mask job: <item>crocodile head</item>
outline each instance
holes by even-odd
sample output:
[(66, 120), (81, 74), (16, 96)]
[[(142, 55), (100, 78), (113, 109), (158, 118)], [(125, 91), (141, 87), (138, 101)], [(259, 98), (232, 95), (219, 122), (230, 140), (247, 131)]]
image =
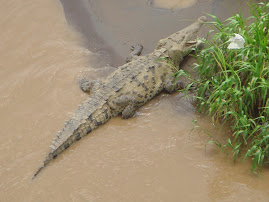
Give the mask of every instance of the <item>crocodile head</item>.
[(202, 41), (197, 39), (196, 40), (198, 31), (202, 28), (203, 23), (207, 21), (207, 17), (203, 16), (199, 18), (198, 19), (198, 20), (189, 26), (180, 31), (179, 31), (164, 39), (161, 39), (158, 43), (155, 49), (156, 55), (158, 55), (158, 57), (163, 57), (172, 59), (174, 65), (179, 65), (179, 64), (183, 59), (183, 57), (190, 53), (194, 48), (200, 48), (202, 44)]

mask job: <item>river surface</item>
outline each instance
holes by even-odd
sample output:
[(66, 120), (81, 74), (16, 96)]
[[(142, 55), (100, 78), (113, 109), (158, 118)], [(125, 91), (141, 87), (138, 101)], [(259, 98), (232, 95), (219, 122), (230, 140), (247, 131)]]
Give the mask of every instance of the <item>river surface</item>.
[[(101, 79), (114, 70), (116, 66), (123, 64), (131, 45), (141, 42), (145, 48), (143, 55), (151, 51), (158, 40), (186, 26), (205, 12), (212, 13), (224, 19), (241, 9), (244, 13), (246, 6), (243, 1), (223, 0), (212, 1), (162, 0), (151, 1), (147, 0), (76, 0), (63, 0), (59, 2), (55, 0), (1, 0), (0, 11), (0, 168), (0, 201), (112, 201), (259, 201), (269, 201), (269, 169), (264, 169), (261, 177), (250, 173), (250, 161), (234, 163), (231, 156), (227, 156), (212, 144), (204, 145), (211, 138), (199, 129), (194, 129), (193, 119), (222, 143), (231, 133), (227, 128), (219, 126), (214, 127), (206, 116), (196, 113), (190, 98), (184, 98), (183, 94), (177, 93), (172, 95), (162, 94), (137, 111), (134, 117), (127, 120), (116, 117), (77, 143), (73, 145), (41, 172), (35, 180), (31, 178), (50, 150), (49, 146), (58, 131), (87, 96), (78, 89), (77, 80), (85, 75), (94, 79)], [(206, 33), (206, 28), (201, 31), (201, 36)]]

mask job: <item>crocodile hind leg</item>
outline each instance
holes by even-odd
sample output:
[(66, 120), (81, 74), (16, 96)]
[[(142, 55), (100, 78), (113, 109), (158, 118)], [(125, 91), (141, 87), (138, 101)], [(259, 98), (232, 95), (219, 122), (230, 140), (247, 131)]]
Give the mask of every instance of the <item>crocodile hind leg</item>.
[(123, 95), (125, 96), (121, 96), (115, 99), (114, 103), (119, 107), (124, 108), (122, 112), (122, 118), (125, 119), (129, 118), (133, 116), (137, 108), (137, 104), (136, 104), (137, 102), (135, 98), (135, 97), (128, 95)]
[[(99, 89), (101, 85), (101, 81), (99, 80), (95, 80), (91, 81), (85, 78), (83, 78), (78, 82), (79, 84), (79, 86), (82, 91), (89, 94), (91, 92), (89, 91), (94, 91)], [(133, 58), (140, 55), (143, 49), (143, 46), (139, 44), (136, 45), (131, 47), (132, 52), (129, 55), (126, 60), (127, 63), (132, 61)]]
[(82, 91), (89, 94), (91, 91), (95, 91), (99, 89), (101, 85), (101, 81), (99, 80), (95, 80), (91, 81), (85, 78), (81, 79), (79, 82), (79, 86)]
[(131, 49), (132, 51), (126, 59), (126, 63), (131, 62), (135, 56), (139, 56), (141, 53), (143, 49), (143, 46), (139, 44), (136, 45), (131, 47)]
[(176, 78), (172, 77), (170, 74), (166, 76), (164, 82), (164, 90), (165, 90), (169, 93), (171, 93), (181, 89), (185, 88), (185, 83), (183, 81), (177, 80), (175, 83), (174, 79)]

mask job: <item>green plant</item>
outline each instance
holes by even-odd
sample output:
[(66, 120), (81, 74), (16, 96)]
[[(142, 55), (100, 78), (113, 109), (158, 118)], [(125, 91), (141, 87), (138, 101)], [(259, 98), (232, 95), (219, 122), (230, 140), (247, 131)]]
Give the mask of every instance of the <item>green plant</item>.
[[(198, 61), (194, 68), (198, 73), (198, 79), (191, 83), (197, 86), (196, 98), (198, 110), (206, 112), (213, 117), (216, 122), (228, 122), (234, 132), (233, 135), (222, 148), (228, 147), (231, 148), (235, 160), (241, 154), (244, 159), (251, 157), (253, 161), (252, 168), (252, 172), (257, 168), (259, 172), (263, 164), (269, 162), (269, 79), (269, 7), (269, 3), (262, 3), (256, 4), (253, 3), (249, 6), (252, 16), (245, 19), (242, 14), (237, 14), (229, 18), (222, 23), (216, 16), (210, 15), (215, 21), (207, 23), (213, 25), (218, 31), (210, 31), (205, 42), (205, 48), (201, 50), (197, 57)], [(245, 40), (244, 47), (239, 49), (228, 49), (229, 40), (235, 34), (240, 34)], [(181, 70), (178, 75), (183, 74)]]

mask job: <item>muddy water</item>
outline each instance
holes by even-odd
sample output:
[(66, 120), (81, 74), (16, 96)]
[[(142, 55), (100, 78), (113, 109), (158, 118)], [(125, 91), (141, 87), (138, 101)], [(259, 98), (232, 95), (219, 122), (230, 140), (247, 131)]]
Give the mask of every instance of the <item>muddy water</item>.
[(163, 8), (172, 10), (177, 9), (181, 9), (189, 7), (194, 5), (197, 1), (198, 0), (171, 0), (167, 1), (163, 0), (154, 0), (156, 1), (152, 1), (152, 4), (157, 7), (159, 8)]
[[(107, 49), (107, 47), (114, 49), (112, 56), (113, 67), (116, 61), (122, 64), (130, 51), (130, 47), (136, 43), (140, 43), (144, 45), (144, 54), (151, 52), (155, 46), (157, 41), (183, 28), (202, 15), (206, 13), (212, 13), (223, 19), (230, 17), (233, 13), (246, 10), (246, 5), (244, 0), (199, 0), (201, 1), (173, 0), (166, 1), (158, 0), (102, 0), (76, 0), (83, 5), (83, 9), (71, 0), (61, 0), (64, 6), (67, 18), (72, 25), (83, 34), (90, 44), (92, 44), (91, 40), (93, 31), (108, 46), (99, 48), (98, 51)], [(172, 5), (177, 2), (176, 8), (167, 10), (167, 5)], [(202, 33), (206, 34), (206, 29), (202, 29)], [(189, 7), (182, 9), (187, 3)]]
[[(201, 10), (215, 12), (221, 10), (226, 16), (230, 12), (228, 8), (233, 6), (233, 0), (224, 4), (220, 1), (199, 1), (191, 7), (172, 12), (168, 10), (158, 8), (146, 1), (101, 1), (81, 1), (76, 5), (88, 5), (89, 19), (82, 17), (85, 22), (92, 19), (90, 29), (83, 30), (75, 21), (77, 15), (71, 16), (72, 10), (66, 11), (68, 4), (64, 4), (64, 8), (55, 0), (39, 0), (31, 1), (15, 0), (2, 2), (0, 8), (0, 119), (0, 201), (268, 201), (269, 171), (264, 169), (262, 179), (250, 173), (250, 162), (238, 162), (234, 164), (232, 160), (212, 145), (205, 146), (208, 137), (198, 129), (193, 130), (192, 120), (197, 119), (199, 124), (221, 141), (231, 133), (225, 128), (213, 127), (208, 118), (198, 115), (188, 99), (183, 99), (183, 94), (161, 95), (139, 110), (134, 117), (128, 120), (123, 120), (118, 116), (67, 150), (49, 166), (33, 182), (31, 179), (35, 171), (41, 164), (49, 150), (48, 146), (65, 121), (86, 97), (79, 90), (76, 84), (79, 77), (85, 73), (94, 78), (100, 78), (114, 70), (110, 66), (122, 63), (130, 44), (143, 41), (147, 52), (159, 38), (174, 31), (188, 23), (173, 19), (189, 12), (187, 19), (193, 19), (200, 15)], [(120, 19), (119, 15), (129, 13), (129, 19)], [(65, 19), (64, 10), (69, 21), (76, 29), (68, 25)], [(145, 29), (153, 24), (156, 29)], [(85, 35), (88, 31), (92, 35)], [(167, 25), (170, 19), (171, 25)]]

